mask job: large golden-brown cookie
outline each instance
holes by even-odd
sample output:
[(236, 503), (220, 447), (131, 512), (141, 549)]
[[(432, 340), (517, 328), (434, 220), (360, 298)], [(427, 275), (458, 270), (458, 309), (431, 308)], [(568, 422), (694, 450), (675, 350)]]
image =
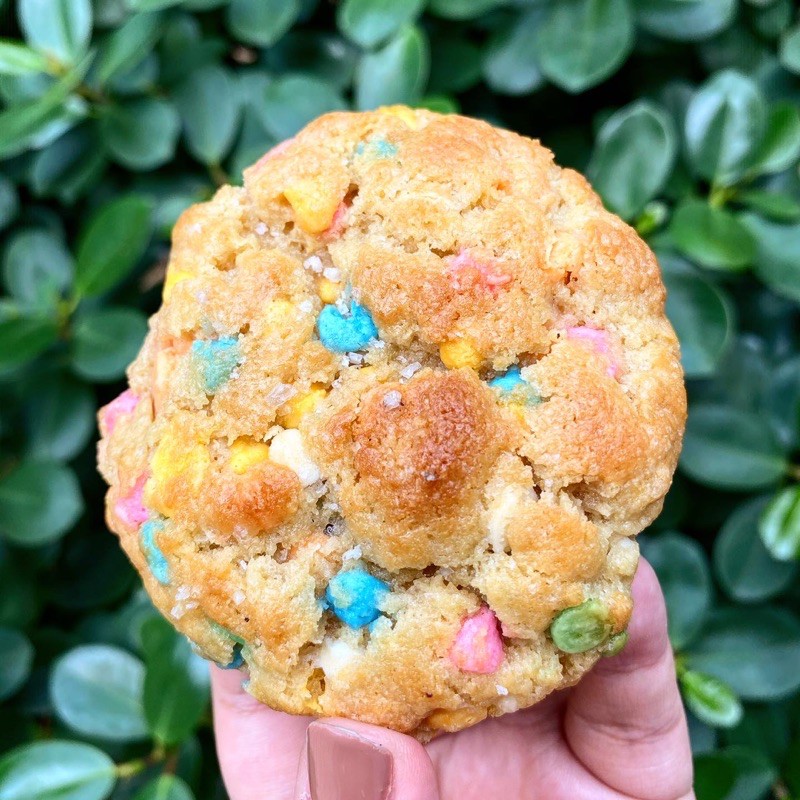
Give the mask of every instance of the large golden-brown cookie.
[(664, 290), (653, 254), (632, 229), (607, 211), (581, 175), (558, 167), (542, 145), (477, 120), (394, 107), (371, 112), (326, 114), (246, 170), (244, 188), (223, 187), (211, 201), (186, 210), (175, 229), (162, 306), (129, 373), (130, 389), (101, 412), (100, 469), (108, 482), (107, 517), (159, 609), (213, 661), (249, 672), (248, 690), (266, 704), (296, 714), (345, 715), (425, 737), (530, 705), (577, 680), (601, 656), (620, 648), (631, 611), (630, 585), (639, 557), (634, 536), (658, 514), (675, 466), (686, 415), (677, 339), (664, 315)]

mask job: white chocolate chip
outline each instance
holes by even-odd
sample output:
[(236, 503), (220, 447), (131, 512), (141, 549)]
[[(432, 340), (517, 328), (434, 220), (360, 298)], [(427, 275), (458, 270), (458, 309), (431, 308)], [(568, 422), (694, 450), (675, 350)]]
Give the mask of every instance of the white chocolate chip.
[(320, 479), (321, 475), (320, 469), (309, 456), (305, 448), (300, 430), (295, 429), (287, 429), (281, 431), (274, 436), (270, 444), (270, 460), (283, 465), (293, 470), (298, 476), (303, 486), (309, 486)]
[(421, 369), (421, 364), (418, 362), (412, 362), (403, 368), (400, 372), (401, 376), (406, 379), (410, 379), (415, 373)]
[(495, 553), (502, 553), (506, 546), (506, 529), (516, 510), (521, 504), (523, 489), (516, 485), (508, 485), (501, 491), (499, 495), (489, 507), (487, 526), (489, 537), (489, 541)]
[(398, 390), (390, 390), (383, 396), (382, 403), (386, 408), (395, 408), (401, 405), (402, 395)]
[(359, 651), (354, 647), (345, 641), (326, 638), (323, 642), (317, 657), (317, 664), (323, 671), (328, 678), (334, 677), (339, 672), (357, 659), (359, 655)]
[(303, 263), (303, 267), (317, 274), (321, 274), (323, 271), (323, 263), (319, 256), (313, 255), (307, 257)]
[(357, 545), (342, 554), (342, 561), (353, 560), (359, 560), (362, 556), (362, 549), (360, 545)]
[(326, 267), (322, 273), (324, 278), (334, 283), (339, 282), (341, 278), (341, 274), (339, 269), (335, 267)]
[(509, 694), (509, 690), (504, 686), (497, 684), (496, 687), (497, 694), (501, 696), (506, 696)]

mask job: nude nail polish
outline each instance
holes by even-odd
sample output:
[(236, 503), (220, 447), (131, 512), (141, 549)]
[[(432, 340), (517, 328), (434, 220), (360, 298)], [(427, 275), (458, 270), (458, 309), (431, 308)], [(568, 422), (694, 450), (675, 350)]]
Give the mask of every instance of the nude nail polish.
[(309, 781), (312, 800), (389, 800), (391, 796), (392, 770), (392, 755), (386, 748), (348, 729), (325, 723), (318, 722), (309, 726), (307, 737)]

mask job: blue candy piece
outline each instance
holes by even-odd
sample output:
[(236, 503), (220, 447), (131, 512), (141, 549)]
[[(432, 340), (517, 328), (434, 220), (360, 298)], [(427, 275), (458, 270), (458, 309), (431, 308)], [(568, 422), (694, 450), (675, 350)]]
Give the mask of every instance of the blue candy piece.
[(169, 565), (165, 556), (158, 546), (155, 539), (157, 533), (164, 529), (164, 522), (160, 520), (149, 520), (142, 525), (140, 531), (140, 545), (146, 559), (149, 569), (158, 582), (164, 585), (168, 585), (170, 581), (170, 572)]
[(238, 339), (232, 336), (208, 340), (197, 340), (192, 345), (191, 351), (197, 362), (206, 392), (213, 393), (230, 378), (231, 374), (241, 361)]
[(498, 391), (504, 399), (532, 405), (539, 403), (541, 398), (536, 393), (531, 385), (525, 381), (522, 377), (518, 366), (512, 366), (504, 373), (492, 379), (488, 384), (492, 388)]
[(332, 351), (343, 353), (361, 350), (365, 348), (371, 340), (378, 337), (378, 330), (368, 310), (353, 300), (350, 309), (350, 313), (346, 316), (334, 305), (326, 305), (322, 310), (317, 321), (317, 328), (320, 339), (325, 347)]
[(232, 657), (229, 663), (224, 665), (220, 664), (219, 666), (223, 669), (230, 670), (239, 669), (246, 664), (242, 652), (242, 644), (237, 643), (233, 646)]
[(358, 157), (367, 154), (376, 158), (392, 158), (397, 155), (398, 150), (397, 146), (387, 140), (382, 138), (377, 138), (366, 143), (361, 142), (356, 146), (355, 153)]
[(390, 590), (387, 584), (362, 569), (358, 568), (353, 570), (339, 573), (330, 582), (326, 590), (326, 599), (336, 616), (352, 628), (360, 628), (376, 620), (380, 615), (380, 605)]

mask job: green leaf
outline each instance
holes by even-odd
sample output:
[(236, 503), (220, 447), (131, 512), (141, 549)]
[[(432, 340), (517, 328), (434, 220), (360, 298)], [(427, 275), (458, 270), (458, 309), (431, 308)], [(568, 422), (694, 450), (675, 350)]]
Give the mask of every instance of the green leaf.
[(233, 36), (247, 43), (263, 47), (270, 47), (285, 35), (296, 21), (302, 9), (300, 0), (231, 0), (227, 13), (227, 25)]
[[(482, 69), (489, 81), (489, 72), (485, 61), (482, 67), (481, 49), (466, 38), (459, 38), (452, 36), (440, 35), (436, 41), (436, 45), (431, 51), (429, 92), (462, 92), (474, 86), (480, 80)], [(500, 58), (499, 52), (493, 58)]]
[(18, 631), (10, 628), (0, 627), (0, 700), (4, 700), (15, 694), (24, 684), (30, 675), (33, 659), (34, 650), (30, 642), (25, 635)]
[(800, 224), (786, 225), (770, 222), (755, 214), (746, 213), (741, 215), (740, 219), (755, 243), (756, 248), (754, 269), (757, 276), (775, 292), (796, 301), (800, 301)]
[(542, 22), (544, 14), (544, 7), (535, 7), (529, 11), (521, 14), (496, 30), (485, 49), (482, 66), (483, 74), (488, 85), (495, 91), (511, 95), (526, 94), (542, 87), (546, 83), (540, 67), (537, 49), (531, 45)]
[(134, 800), (194, 800), (194, 796), (186, 783), (180, 778), (174, 775), (163, 774), (146, 785), (135, 795)]
[(10, 40), (0, 40), (0, 75), (23, 75), (48, 71), (48, 63), (46, 58), (36, 51), (20, 43)]
[(4, 229), (15, 217), (18, 211), (19, 203), (17, 192), (13, 182), (6, 176), (0, 174), (0, 230)]
[(697, 636), (711, 607), (712, 597), (711, 577), (706, 556), (701, 547), (693, 540), (677, 532), (667, 532), (654, 536), (644, 537), (641, 542), (642, 551), (657, 573), (665, 597), (668, 613), (668, 623), (670, 640), (676, 650), (682, 650)]
[(475, 18), (501, 5), (505, 4), (506, 0), (429, 0), (428, 6), (431, 13), (444, 18), (456, 20), (463, 20)]
[(745, 173), (760, 145), (765, 134), (767, 123), (767, 105), (759, 87), (752, 79), (733, 70), (726, 70), (713, 75), (693, 96), (686, 113), (684, 128), (687, 150), (695, 170), (703, 177), (725, 185), (733, 183)]
[(25, 389), (26, 453), (29, 458), (66, 461), (72, 459), (81, 452), (95, 431), (95, 398), (91, 388), (66, 376), (47, 376), (31, 383)]
[(736, 0), (636, 0), (637, 22), (649, 32), (665, 38), (680, 41), (699, 41), (713, 36), (728, 26), (734, 19), (737, 5)]
[(104, 293), (125, 278), (143, 255), (150, 237), (150, 224), (151, 207), (147, 201), (136, 195), (122, 195), (99, 209), (90, 219), (81, 233), (78, 244), (76, 264), (76, 288), (82, 295), (94, 296)]
[(405, 25), (398, 34), (377, 51), (364, 54), (357, 67), (355, 78), (355, 94), (356, 106), (360, 109), (368, 109), (383, 105), (402, 103), (412, 104), (421, 97), (429, 73), (429, 53), (427, 39), (419, 28)]
[(35, 155), (30, 173), (31, 187), (34, 193), (39, 196), (48, 196), (55, 195), (67, 205), (72, 204), (99, 176), (106, 164), (105, 150), (96, 137), (94, 127), (83, 125), (68, 132)]
[(741, 720), (743, 715), (743, 709), (739, 700), (726, 684), (715, 677), (691, 670), (686, 670), (679, 675), (682, 692), (686, 704), (698, 719), (711, 726), (727, 728), (736, 726)]
[(187, 640), (181, 636), (162, 618), (154, 618), (144, 623), (141, 634), (146, 664), (146, 673), (144, 691), (144, 708), (150, 730), (157, 741), (165, 745), (175, 744), (185, 740), (193, 733), (207, 708), (209, 695), (209, 679), (207, 665), (203, 659), (193, 653)]
[(776, 173), (788, 168), (800, 157), (800, 113), (794, 103), (783, 102), (774, 105), (769, 111), (764, 136), (752, 159), (749, 170), (750, 174), (759, 175)]
[(454, 98), (443, 95), (426, 95), (415, 104), (415, 108), (424, 108), (442, 114), (455, 114), (460, 113), (460, 107), (458, 103)]
[(703, 636), (691, 646), (687, 655), (689, 668), (714, 675), (726, 683), (744, 700), (766, 701), (786, 696), (800, 687), (800, 621), (787, 609), (768, 607), (754, 608), (739, 607), (716, 609), (710, 613)]
[(761, 415), (722, 405), (696, 404), (689, 411), (684, 447), (680, 461), (682, 469), (691, 477), (702, 484), (722, 489), (751, 491), (774, 484), (784, 475), (788, 464), (767, 420)]
[(737, 194), (736, 201), (746, 207), (778, 222), (793, 222), (800, 221), (800, 203), (788, 194), (756, 189), (752, 189)]
[(115, 765), (107, 755), (96, 747), (78, 742), (52, 740), (37, 742), (19, 747), (5, 754), (0, 760), (0, 800), (104, 800), (110, 795), (116, 781)]
[[(358, 55), (357, 49), (337, 34), (330, 34), (318, 31), (295, 30), (286, 35), (273, 47), (266, 52), (266, 62), (270, 69), (283, 73), (298, 73), (322, 79), (341, 91), (349, 88), (352, 81)], [(244, 72), (239, 75), (240, 79), (244, 78), (249, 72)]]
[(424, 5), (424, 0), (345, 0), (337, 9), (337, 22), (339, 29), (353, 41), (365, 48), (374, 47), (397, 33), (400, 28), (415, 21), (421, 12)]
[(20, 26), (29, 45), (65, 63), (75, 62), (84, 55), (88, 47), (92, 28), (92, 8), (90, 0), (18, 0), (18, 14)]
[(54, 307), (72, 281), (74, 266), (72, 257), (59, 237), (48, 229), (21, 229), (10, 238), (6, 246), (3, 259), (3, 275), (5, 286), (11, 295), (25, 305), (37, 307)]
[(555, 84), (569, 92), (578, 93), (599, 83), (617, 71), (631, 51), (634, 41), (634, 25), (629, 0), (562, 0), (553, 4), (544, 25), (540, 27), (537, 44), (542, 72)]
[(148, 731), (143, 709), (144, 666), (140, 660), (123, 650), (105, 645), (84, 645), (72, 649), (55, 662), (50, 678), (50, 694), (55, 711), (61, 721), (80, 734), (110, 741), (121, 742), (138, 741), (147, 737)]
[(797, 565), (781, 563), (772, 557), (759, 536), (759, 521), (768, 502), (768, 498), (760, 497), (749, 501), (738, 507), (725, 523), (714, 543), (714, 566), (720, 585), (731, 598), (743, 603), (761, 602), (780, 594), (788, 588), (797, 573)]
[(85, 313), (78, 318), (75, 324), (71, 363), (73, 368), (77, 374), (89, 380), (101, 382), (119, 379), (123, 376), (126, 368), (136, 356), (147, 332), (147, 319), (141, 312), (132, 308), (107, 308)]
[(201, 162), (210, 165), (219, 164), (232, 145), (238, 129), (241, 110), (238, 95), (229, 72), (220, 66), (206, 66), (192, 72), (175, 90), (174, 100), (182, 117), (187, 145), (191, 154)]
[(679, 205), (675, 211), (670, 226), (670, 233), (676, 247), (689, 258), (701, 266), (711, 269), (729, 271), (740, 271), (752, 264), (756, 253), (756, 244), (748, 228), (741, 219), (724, 209), (712, 206), (700, 200), (688, 199)]
[[(80, 83), (90, 64), (91, 56), (87, 56), (83, 61), (67, 73), (35, 101), (22, 105), (13, 105), (0, 113), (0, 159), (16, 155), (27, 149), (36, 136), (41, 136), (49, 130), (51, 126), (63, 117), (65, 101), (76, 86)], [(39, 146), (43, 146), (48, 142), (42, 142)]]
[(179, 5), (188, 5), (184, 0), (127, 0), (127, 4), (132, 10), (146, 12), (155, 11)]
[(126, 72), (144, 59), (152, 50), (160, 36), (161, 15), (153, 13), (140, 13), (133, 16), (110, 35), (101, 48), (95, 66), (95, 74), (100, 85), (105, 85), (113, 78)]
[(15, 544), (26, 547), (47, 544), (58, 539), (71, 528), (83, 512), (84, 505), (78, 481), (73, 471), (67, 467), (52, 462), (31, 460), (26, 460), (0, 481), (0, 534)]
[(749, 704), (744, 711), (743, 719), (738, 726), (725, 732), (724, 738), (728, 746), (735, 745), (761, 754), (775, 765), (783, 762), (789, 751), (791, 740), (790, 709), (787, 704)]
[(110, 107), (102, 119), (101, 129), (104, 142), (113, 158), (122, 165), (133, 170), (151, 170), (168, 162), (173, 158), (180, 132), (180, 117), (175, 107), (165, 100), (143, 96), (121, 105)]
[(779, 55), (780, 63), (788, 70), (796, 74), (800, 74), (800, 23), (785, 31), (781, 39), (779, 47)]
[(774, 559), (784, 562), (800, 559), (800, 486), (794, 485), (781, 490), (764, 509), (758, 523), (758, 531), (763, 544)]
[(638, 101), (618, 111), (606, 120), (598, 133), (593, 154), (587, 170), (587, 175), (609, 209), (629, 220), (641, 212), (647, 202), (657, 195), (663, 187), (670, 173), (676, 152), (676, 133), (671, 119), (662, 109), (647, 101)]
[(291, 75), (274, 80), (266, 88), (259, 109), (261, 122), (265, 129), (279, 141), (291, 137), (309, 122), (324, 113), (335, 110), (343, 110), (346, 106), (341, 94), (332, 86), (323, 80), (299, 75)]
[(727, 800), (730, 791), (734, 786), (736, 778), (736, 766), (732, 759), (718, 752), (697, 756), (694, 761), (695, 770), (694, 783), (694, 789), (697, 800)]
[(728, 800), (761, 800), (777, 780), (779, 776), (776, 768), (762, 753), (738, 746), (731, 746), (724, 751), (736, 766), (736, 779), (733, 787), (728, 796)]
[(733, 306), (723, 291), (699, 276), (691, 274), (684, 275), (664, 274), (664, 280), (667, 290), (666, 313), (678, 336), (681, 346), (681, 361), (687, 378), (712, 377), (729, 346), (734, 328)]
[(7, 319), (0, 318), (0, 372), (16, 368), (36, 358), (55, 343), (58, 333), (58, 328), (55, 320), (48, 317), (36, 316), (13, 316)]

